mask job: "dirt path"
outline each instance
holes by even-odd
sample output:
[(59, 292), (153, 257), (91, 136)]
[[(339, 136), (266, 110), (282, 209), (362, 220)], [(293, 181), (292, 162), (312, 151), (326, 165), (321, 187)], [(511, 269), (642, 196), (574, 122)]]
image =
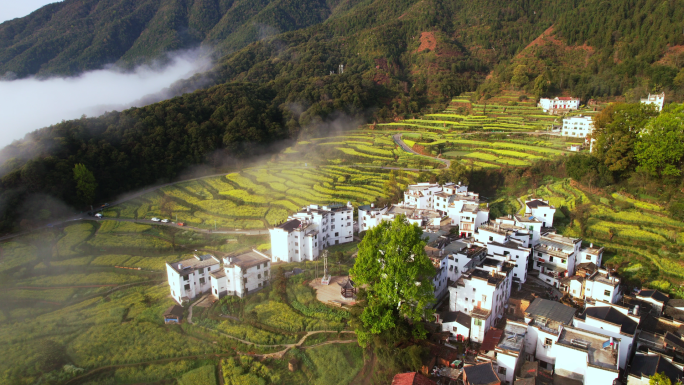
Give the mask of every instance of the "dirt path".
[(420, 156), (435, 160), (442, 163), (446, 165), (447, 169), (451, 165), (451, 161), (449, 160), (435, 157), (431, 157), (426, 155), (421, 154), (415, 151), (410, 147), (401, 139), (402, 133), (398, 133), (393, 135), (393, 139), (404, 151)]

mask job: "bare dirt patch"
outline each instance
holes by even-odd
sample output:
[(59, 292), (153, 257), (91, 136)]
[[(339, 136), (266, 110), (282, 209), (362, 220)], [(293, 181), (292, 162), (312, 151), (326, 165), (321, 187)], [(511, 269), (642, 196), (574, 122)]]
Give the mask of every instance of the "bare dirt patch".
[(677, 66), (684, 64), (684, 45), (674, 45), (676, 46), (671, 46), (667, 48), (663, 56), (657, 63), (664, 65)]
[(417, 52), (422, 52), (426, 50), (434, 51), (436, 48), (436, 42), (437, 44), (436, 38), (434, 32), (422, 32), (420, 39), (420, 45), (416, 51)]

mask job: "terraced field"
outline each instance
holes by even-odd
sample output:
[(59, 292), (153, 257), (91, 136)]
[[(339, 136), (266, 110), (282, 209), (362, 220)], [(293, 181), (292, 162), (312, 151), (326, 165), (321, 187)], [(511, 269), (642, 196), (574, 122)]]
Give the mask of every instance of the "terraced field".
[[(587, 242), (592, 242), (606, 248), (609, 256), (603, 260), (608, 262), (633, 284), (648, 286), (673, 293), (680, 297), (684, 294), (681, 285), (684, 280), (684, 223), (665, 216), (665, 210), (656, 202), (648, 202), (617, 193), (592, 193), (568, 180), (564, 180), (530, 191), (530, 195), (547, 199), (557, 208), (554, 225), (559, 224), (564, 235), (583, 238)], [(565, 216), (560, 208), (566, 208), (571, 211), (581, 204), (589, 204), (589, 210), (584, 220), (577, 219), (572, 223)]]
[(417, 175), (419, 169), (434, 169), (442, 164), (427, 157), (411, 154), (401, 149), (390, 137), (395, 132), (360, 130), (351, 132), (346, 135), (311, 139), (298, 143), (263, 165), (220, 176), (184, 182), (169, 186), (108, 209), (104, 217), (112, 217), (137, 219), (166, 218), (197, 227), (212, 229), (261, 229), (281, 223), (289, 214), (308, 204), (327, 204), (351, 202), (356, 205), (371, 203), (385, 196), (383, 184), (388, 180), (392, 168), (407, 169), (399, 179), (404, 184)]

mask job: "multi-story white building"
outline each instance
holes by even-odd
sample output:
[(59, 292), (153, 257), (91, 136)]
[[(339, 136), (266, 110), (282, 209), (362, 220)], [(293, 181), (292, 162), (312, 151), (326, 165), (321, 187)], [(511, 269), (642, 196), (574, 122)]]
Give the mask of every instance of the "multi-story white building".
[(434, 194), (441, 192), (443, 187), (438, 184), (426, 183), (419, 183), (414, 185), (409, 185), (404, 194), (404, 204), (408, 206), (412, 206), (418, 209), (433, 209), (433, 200)]
[(583, 329), (573, 325), (575, 309), (557, 302), (537, 298), (525, 311), (525, 321), (528, 327), (525, 337), (524, 353), (527, 359), (539, 361), (542, 368), (553, 370), (555, 375), (582, 382), (587, 385), (599, 384), (604, 385), (613, 385), (619, 374), (619, 363), (623, 354), (621, 348), (624, 340), (618, 337), (613, 337), (602, 330), (594, 331)]
[(596, 272), (585, 280), (584, 297), (588, 300), (609, 302), (614, 304), (619, 302), (623, 295), (620, 284), (621, 282), (620, 278), (613, 275), (604, 269), (598, 269)]
[(461, 312), (470, 316), (472, 320), (469, 334), (472, 341), (481, 343), (484, 339), (485, 334), (503, 315), (504, 309), (510, 295), (512, 283), (512, 264), (499, 258), (485, 257), (476, 266), (464, 271), (458, 280), (449, 285), (449, 306), (450, 312)]
[(537, 219), (541, 221), (543, 227), (553, 227), (553, 219), (555, 214), (556, 208), (547, 201), (539, 199), (533, 199), (531, 200), (526, 200), (525, 205), (525, 216), (527, 217), (532, 216)]
[(166, 263), (167, 276), (172, 296), (180, 305), (191, 300), (205, 292), (211, 290), (211, 286), (210, 273), (220, 271), (220, 260), (212, 255), (207, 254), (205, 255), (196, 255), (192, 258), (172, 263)]
[(459, 227), (459, 234), (463, 237), (471, 237), (480, 226), (486, 224), (489, 220), (489, 209), (487, 208), (480, 207), (479, 203), (467, 203), (462, 200), (455, 200), (448, 208), (447, 213), (450, 219), (450, 225)]
[(664, 104), (665, 95), (666, 94), (662, 93), (660, 94), (649, 94), (647, 98), (643, 99), (640, 100), (642, 104), (651, 105), (655, 106), (658, 112), (662, 111)]
[(534, 246), (533, 257), (533, 268), (540, 271), (539, 278), (543, 281), (559, 289), (561, 278), (574, 275), (576, 264), (576, 258), (578, 257), (582, 242), (580, 239), (569, 238), (556, 234), (547, 234), (540, 237), (539, 244)]
[(329, 246), (353, 241), (353, 206), (348, 202), (347, 205), (324, 206), (312, 205), (305, 208), (289, 217), (287, 222), (269, 230), (271, 237), (272, 261), (297, 262), (317, 259), (321, 250)]
[[(529, 232), (524, 229), (511, 229), (505, 225), (495, 224), (481, 225), (474, 237), (479, 243), (487, 247), (488, 255), (508, 261), (513, 265), (513, 281), (522, 283), (526, 282), (528, 269), (527, 262), (532, 249), (524, 246), (529, 236)], [(515, 235), (520, 235), (523, 240), (514, 238)], [(518, 234), (519, 230), (523, 234)]]
[(568, 117), (563, 119), (562, 136), (565, 137), (586, 139), (588, 135), (592, 134), (594, 128), (594, 124), (592, 116), (586, 116), (581, 115), (577, 116)]
[(380, 224), (383, 219), (383, 215), (386, 214), (389, 208), (388, 207), (378, 208), (373, 204), (368, 205), (360, 206), (358, 208), (358, 226), (359, 232), (366, 231), (375, 227)]
[(625, 369), (629, 358), (635, 345), (634, 341), (637, 337), (639, 332), (638, 327), (640, 320), (640, 316), (636, 315), (628, 308), (608, 302), (600, 301), (587, 301), (585, 312), (578, 316), (574, 317), (573, 321), (574, 327), (584, 330), (605, 335), (615, 340), (621, 340), (617, 350), (619, 350), (619, 369)]
[(580, 105), (580, 98), (564, 97), (557, 97), (553, 99), (545, 98), (541, 98), (538, 104), (538, 107), (542, 108), (545, 113), (557, 114), (579, 109)]
[(592, 242), (589, 247), (585, 247), (580, 249), (579, 259), (578, 257), (576, 260), (577, 265), (584, 263), (593, 263), (598, 267), (602, 266), (602, 256), (604, 251), (604, 247), (594, 247)]
[(271, 276), (270, 272), (271, 258), (268, 256), (256, 250), (223, 258), (223, 269), (210, 274), (212, 293), (216, 298), (220, 298), (226, 295), (234, 295), (243, 297), (249, 293), (259, 290), (268, 284)]
[(528, 325), (522, 322), (518, 322), (511, 320), (507, 320), (503, 333), (504, 336), (495, 349), (496, 355), (496, 362), (497, 366), (496, 370), (501, 380), (507, 384), (513, 384), (516, 376), (525, 361), (524, 347), (525, 337), (527, 333)]

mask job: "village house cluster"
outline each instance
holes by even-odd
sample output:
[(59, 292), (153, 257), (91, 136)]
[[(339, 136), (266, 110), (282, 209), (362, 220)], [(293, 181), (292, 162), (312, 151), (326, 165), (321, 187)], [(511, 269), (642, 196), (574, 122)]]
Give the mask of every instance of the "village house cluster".
[[(207, 292), (217, 298), (227, 295), (244, 296), (267, 285), (271, 277), (271, 263), (317, 260), (326, 247), (353, 241), (355, 232), (367, 231), (400, 215), (424, 230), (425, 251), (435, 267), (434, 283), (436, 304), (446, 304), (435, 315), (434, 331), (445, 348), (455, 342), (469, 342), (479, 347), (472, 361), (457, 372), (465, 384), (529, 384), (533, 383), (594, 384), (646, 384), (655, 372), (665, 372), (674, 382), (682, 377), (684, 358), (684, 301), (674, 300), (655, 290), (642, 290), (637, 293), (626, 293), (619, 277), (603, 267), (604, 248), (558, 234), (553, 226), (556, 208), (544, 199), (526, 199), (524, 213), (490, 219), (488, 205), (461, 183), (420, 183), (406, 187), (403, 202), (383, 207), (365, 205), (358, 208), (358, 221), (354, 222), (354, 207), (350, 204), (307, 206), (270, 230), (271, 254), (254, 251), (219, 257), (198, 254), (187, 260), (167, 264), (170, 291), (176, 302), (183, 303)], [(442, 353), (443, 361), (449, 367), (453, 352)], [(422, 379), (418, 372), (400, 378)], [(536, 292), (526, 291), (525, 287), (532, 284), (539, 288)], [(166, 319), (174, 323), (174, 315), (169, 313)]]

